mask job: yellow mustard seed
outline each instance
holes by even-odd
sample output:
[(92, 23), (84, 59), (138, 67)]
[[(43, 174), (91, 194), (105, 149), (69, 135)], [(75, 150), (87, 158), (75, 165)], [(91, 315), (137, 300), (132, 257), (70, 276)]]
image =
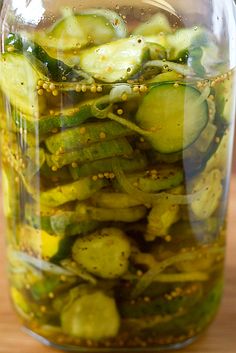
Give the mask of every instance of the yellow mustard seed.
[(45, 95), (44, 94), (44, 90), (43, 89), (39, 89), (38, 91), (38, 95), (41, 96)]
[(103, 179), (104, 178), (104, 174), (103, 173), (99, 173), (98, 176), (99, 179)]
[(79, 165), (75, 162), (72, 163), (72, 168), (77, 168), (78, 166)]
[(98, 177), (99, 176), (96, 175), (92, 176), (92, 180), (95, 181), (99, 180), (98, 179)]
[(77, 84), (79, 85), (76, 85), (76, 89), (75, 87), (76, 92), (80, 93), (82, 89), (81, 85)]
[(97, 92), (101, 93), (103, 90), (102, 86), (98, 86), (97, 88)]
[(54, 91), (56, 87), (55, 88), (55, 84), (51, 83), (50, 82), (49, 89), (52, 91)]
[(49, 113), (50, 115), (54, 115), (55, 113), (55, 111), (54, 110), (50, 110)]
[(87, 86), (86, 85), (82, 85), (81, 89), (84, 94), (87, 90)]
[(118, 109), (117, 112), (118, 115), (122, 115), (124, 113), (123, 109)]
[(39, 80), (37, 84), (37, 85), (41, 87), (42, 85), (43, 87), (44, 81), (43, 80)]
[(52, 93), (53, 96), (58, 96), (59, 93), (58, 90), (53, 90)]
[(90, 89), (91, 93), (96, 93), (97, 92), (97, 88), (96, 85), (92, 84), (94, 85), (91, 85)]
[(134, 86), (133, 89), (134, 94), (135, 93), (139, 92), (139, 86)]
[(56, 172), (58, 169), (56, 166), (52, 166), (51, 170), (52, 168), (52, 171)]
[(147, 86), (143, 85), (141, 85), (139, 90), (140, 90), (141, 93), (143, 93), (147, 92), (148, 89)]
[(43, 87), (43, 89), (47, 90), (49, 87), (50, 86), (46, 83), (44, 83), (42, 87)]
[(51, 291), (48, 295), (49, 298), (52, 299), (55, 297), (54, 293), (52, 292)]

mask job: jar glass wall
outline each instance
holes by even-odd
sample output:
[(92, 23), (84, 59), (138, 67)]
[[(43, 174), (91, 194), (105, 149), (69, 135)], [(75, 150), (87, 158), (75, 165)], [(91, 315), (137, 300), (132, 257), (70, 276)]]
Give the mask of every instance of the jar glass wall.
[(216, 313), (222, 297), (227, 205), (233, 141), (235, 106), (236, 29), (234, 1), (159, 1), (155, 0), (131, 1), (55, 1), (47, 0), (4, 1), (1, 17), (1, 30), (2, 34), (0, 64), (2, 177), (9, 272), (10, 292), (13, 304), (25, 327), (36, 337), (47, 343), (66, 350), (91, 351), (135, 351), (179, 348), (189, 343), (208, 327)]

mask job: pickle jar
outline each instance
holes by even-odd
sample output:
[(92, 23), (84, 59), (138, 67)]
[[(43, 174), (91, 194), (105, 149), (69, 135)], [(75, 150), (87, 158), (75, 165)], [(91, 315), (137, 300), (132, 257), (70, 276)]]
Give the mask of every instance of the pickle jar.
[(234, 2), (230, 0), (172, 0), (168, 1), (148, 0), (136, 1), (80, 0), (5, 0), (1, 14), (1, 45), (0, 68), (2, 182), (4, 193), (4, 214), (6, 221), (7, 254), (9, 263), (9, 284), (12, 303), (26, 331), (42, 342), (67, 351), (90, 352), (128, 352), (176, 349), (190, 344), (209, 326), (216, 314), (222, 297), (225, 247), (227, 205), (233, 141), (235, 107), (236, 27)]

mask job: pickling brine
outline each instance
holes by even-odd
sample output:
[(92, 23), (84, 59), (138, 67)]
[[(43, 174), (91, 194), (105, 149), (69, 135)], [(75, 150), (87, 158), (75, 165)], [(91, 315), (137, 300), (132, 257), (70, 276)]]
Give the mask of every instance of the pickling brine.
[[(9, 268), (10, 292), (13, 304), (24, 325), (35, 337), (65, 350), (113, 350), (179, 348), (191, 342), (208, 327), (216, 313), (222, 297), (228, 188), (229, 183), (235, 108), (235, 59), (230, 36), (222, 38), (216, 32), (215, 20), (225, 29), (227, 17), (220, 9), (218, 2), (210, 1), (206, 11), (213, 11), (212, 20), (202, 19), (193, 5), (192, 10), (178, 1), (136, 4), (109, 6), (106, 1), (84, 7), (64, 1), (60, 13), (52, 16), (50, 5), (36, 22), (13, 4), (5, 4), (2, 16), (2, 52), (0, 59), (2, 176)], [(233, 3), (227, 2), (232, 17), (235, 10)], [(24, 7), (30, 11), (30, 3)]]

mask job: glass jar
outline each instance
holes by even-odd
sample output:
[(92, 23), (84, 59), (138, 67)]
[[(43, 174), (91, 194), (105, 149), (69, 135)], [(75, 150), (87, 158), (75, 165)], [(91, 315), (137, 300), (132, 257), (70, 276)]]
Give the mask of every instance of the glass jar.
[(43, 342), (68, 351), (136, 351), (180, 348), (190, 343), (207, 328), (216, 314), (222, 295), (225, 247), (226, 217), (233, 139), (235, 107), (236, 27), (234, 2), (229, 0), (115, 1), (94, 1), (4, 0), (1, 18), (2, 35), (0, 64), (2, 176), (11, 298), (14, 306), (28, 332)]

